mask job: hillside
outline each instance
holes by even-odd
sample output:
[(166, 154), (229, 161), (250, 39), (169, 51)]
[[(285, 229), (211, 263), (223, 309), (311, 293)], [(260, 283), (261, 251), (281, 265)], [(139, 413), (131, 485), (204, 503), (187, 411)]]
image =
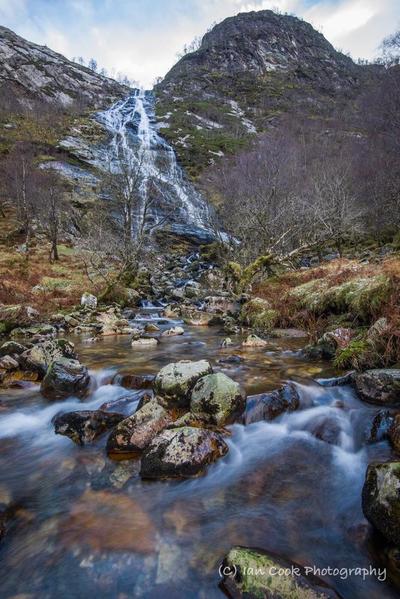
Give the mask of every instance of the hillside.
[(335, 50), (327, 40), (309, 24), (295, 17), (280, 15), (268, 10), (245, 13), (225, 19), (205, 35), (198, 50), (184, 56), (156, 87), (158, 117), (162, 133), (174, 146), (185, 167), (195, 176), (218, 157), (235, 152), (247, 144), (255, 133), (264, 131), (283, 113), (293, 111), (313, 118), (328, 117), (332, 112), (349, 105), (363, 85), (380, 71), (380, 67), (356, 65), (350, 58)]
[(117, 98), (126, 93), (127, 89), (115, 81), (94, 72), (86, 67), (70, 61), (63, 56), (44, 46), (40, 46), (26, 40), (5, 27), (0, 27), (0, 94), (3, 108), (5, 102), (28, 106), (33, 102), (40, 101), (65, 107), (77, 103), (96, 108), (108, 105)]

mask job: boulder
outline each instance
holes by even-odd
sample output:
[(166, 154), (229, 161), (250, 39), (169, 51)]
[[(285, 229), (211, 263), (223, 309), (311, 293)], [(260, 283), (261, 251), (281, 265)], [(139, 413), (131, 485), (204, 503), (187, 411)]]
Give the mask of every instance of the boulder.
[(38, 338), (40, 337), (55, 338), (57, 334), (56, 328), (51, 325), (40, 325), (36, 326), (27, 328), (19, 328), (13, 329), (10, 335), (11, 339), (20, 338)]
[(81, 305), (90, 309), (95, 309), (97, 306), (98, 300), (97, 302), (97, 297), (92, 294), (86, 292), (82, 294), (81, 301)]
[(318, 599), (339, 598), (335, 591), (314, 575), (308, 575), (303, 567), (298, 564), (283, 559), (275, 555), (266, 553), (256, 549), (237, 546), (231, 549), (224, 559), (220, 567), (220, 572), (223, 579), (221, 585), (229, 596), (237, 599), (241, 598), (252, 599)]
[(221, 314), (237, 314), (240, 310), (240, 303), (228, 297), (220, 296), (209, 296), (205, 298), (205, 308), (208, 313)]
[(25, 346), (14, 341), (9, 341), (5, 343), (0, 347), (0, 357), (2, 357), (8, 355), (19, 355), (23, 353), (27, 348)]
[(268, 345), (268, 342), (258, 336), (254, 334), (252, 334), (247, 337), (245, 341), (242, 342), (242, 346), (251, 348), (264, 347)]
[(183, 327), (177, 326), (175, 326), (162, 332), (162, 336), (177, 336), (182, 335), (184, 334), (184, 330)]
[(400, 405), (400, 369), (372, 369), (364, 372), (355, 374), (354, 379), (355, 386), (358, 393), (363, 400), (368, 402), (386, 406), (394, 405), (392, 406)]
[(87, 368), (76, 360), (66, 358), (62, 358), (55, 361), (50, 365), (41, 385), (41, 391), (44, 396), (51, 400), (63, 399), (69, 396), (81, 396), (85, 394), (90, 384), (90, 377), (88, 373)]
[(45, 375), (49, 367), (53, 361), (63, 358), (75, 358), (74, 345), (70, 342), (63, 339), (57, 340), (49, 340), (38, 343), (29, 349), (23, 352), (20, 357), (21, 366), (27, 370), (38, 372), (41, 377)]
[(190, 411), (195, 415), (199, 417), (206, 422), (213, 425), (220, 426), (231, 423), (242, 414), (246, 404), (245, 394), (241, 389), (239, 384), (221, 372), (207, 375), (199, 379), (196, 383), (191, 393), (190, 406)]
[(369, 465), (367, 471), (362, 493), (362, 506), (364, 514), (374, 527), (390, 542), (400, 546), (400, 462), (387, 462), (385, 463), (375, 463)]
[(244, 422), (246, 425), (263, 420), (267, 421), (271, 421), (285, 412), (291, 412), (297, 410), (300, 404), (299, 397), (296, 387), (291, 382), (279, 389), (268, 393), (264, 393), (248, 397), (244, 417)]
[(19, 365), (18, 361), (9, 355), (6, 355), (1, 358), (0, 359), (0, 370), (8, 371), (12, 371), (18, 369)]
[(146, 323), (145, 327), (144, 328), (145, 333), (158, 332), (160, 331), (160, 327), (153, 323)]
[(380, 410), (374, 417), (371, 426), (367, 439), (368, 443), (372, 443), (379, 442), (385, 440), (389, 438), (389, 432), (394, 422), (394, 416), (387, 410)]
[(186, 324), (194, 326), (207, 326), (212, 323), (213, 319), (215, 318), (215, 314), (212, 314), (195, 309), (190, 307), (182, 306), (181, 311), (181, 316)]
[(131, 416), (122, 420), (111, 433), (107, 442), (107, 450), (109, 454), (127, 455), (134, 454), (141, 451), (147, 447), (154, 437), (170, 424), (173, 421), (170, 415), (156, 400), (152, 400), (146, 403)]
[(161, 434), (155, 437), (142, 456), (140, 475), (144, 478), (150, 479), (191, 477), (200, 474), (204, 468), (228, 452), (228, 447), (221, 435), (213, 431), (191, 427), (184, 427), (164, 430)]
[(55, 433), (69, 437), (73, 441), (77, 444), (82, 446), (92, 442), (106, 431), (115, 426), (125, 418), (122, 414), (107, 412), (99, 410), (93, 411), (80, 411), (67, 413), (57, 416), (54, 420)]
[(212, 373), (212, 367), (208, 361), (202, 360), (194, 362), (186, 360), (178, 362), (169, 364), (161, 369), (157, 375), (154, 384), (155, 392), (164, 399), (172, 406), (188, 406), (190, 402), (190, 393), (199, 378)]
[(149, 337), (147, 338), (143, 337), (141, 338), (132, 340), (131, 345), (134, 348), (151, 348), (156, 346), (159, 344), (159, 340), (155, 338)]

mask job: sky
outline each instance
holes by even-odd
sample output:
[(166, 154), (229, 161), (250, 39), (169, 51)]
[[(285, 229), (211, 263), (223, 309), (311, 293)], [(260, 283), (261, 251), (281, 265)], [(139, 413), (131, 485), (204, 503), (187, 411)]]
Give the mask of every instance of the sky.
[(69, 58), (81, 56), (87, 60), (93, 57), (114, 76), (121, 73), (150, 89), (156, 77), (165, 75), (177, 60), (177, 53), (195, 37), (203, 35), (212, 24), (241, 12), (265, 9), (276, 9), (301, 17), (312, 24), (337, 48), (350, 53), (354, 59), (361, 58), (372, 59), (377, 56), (379, 45), (383, 38), (400, 27), (400, 0), (126, 0), (0, 0), (0, 24), (9, 28), (30, 41), (47, 46)]

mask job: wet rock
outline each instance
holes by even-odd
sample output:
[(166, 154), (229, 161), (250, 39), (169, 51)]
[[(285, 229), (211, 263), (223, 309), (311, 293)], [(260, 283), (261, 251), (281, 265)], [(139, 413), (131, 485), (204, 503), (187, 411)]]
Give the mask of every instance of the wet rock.
[(0, 359), (0, 370), (9, 371), (17, 370), (19, 367), (19, 362), (9, 355), (6, 355), (1, 358)]
[(144, 329), (146, 333), (157, 332), (161, 331), (160, 330), (159, 326), (153, 323), (147, 323)]
[(90, 309), (95, 309), (97, 306), (97, 297), (87, 292), (84, 292), (81, 298), (81, 305)]
[(152, 348), (156, 347), (159, 343), (159, 340), (155, 338), (149, 337), (147, 338), (143, 337), (138, 339), (133, 339), (131, 343), (132, 348)]
[(362, 493), (362, 506), (364, 514), (373, 526), (389, 541), (396, 545), (400, 545), (400, 474), (400, 462), (385, 462), (387, 463), (370, 464), (368, 467)]
[(193, 361), (184, 360), (179, 362), (169, 364), (161, 369), (155, 378), (154, 387), (155, 392), (165, 400), (170, 406), (188, 406), (190, 402), (190, 393), (199, 378), (212, 373), (212, 368), (209, 362), (205, 360)]
[(90, 383), (90, 378), (86, 367), (73, 359), (62, 358), (52, 362), (41, 384), (41, 393), (47, 398), (51, 400), (63, 399), (69, 396), (80, 396), (84, 395), (88, 388)]
[(79, 411), (66, 413), (56, 417), (54, 420), (55, 433), (66, 436), (79, 445), (84, 445), (92, 442), (105, 432), (115, 426), (125, 418), (122, 414), (106, 412), (98, 409), (94, 411)]
[(332, 387), (348, 385), (352, 384), (355, 375), (355, 371), (351, 371), (342, 376), (325, 379), (315, 379), (319, 384), (324, 387)]
[(276, 418), (285, 412), (291, 412), (297, 410), (300, 404), (300, 399), (295, 385), (290, 383), (280, 388), (269, 393), (264, 393), (256, 395), (250, 396), (247, 399), (244, 417), (244, 422), (246, 425), (263, 420), (270, 421)]
[(13, 329), (10, 335), (11, 339), (20, 338), (35, 338), (40, 337), (55, 338), (57, 334), (56, 328), (51, 325), (40, 325), (36, 326), (27, 328), (19, 328)]
[(373, 443), (382, 441), (389, 438), (389, 430), (393, 423), (394, 419), (393, 415), (387, 410), (380, 410), (374, 417), (367, 438), (368, 443)]
[(332, 445), (340, 445), (342, 429), (338, 420), (334, 416), (330, 417), (325, 416), (317, 418), (309, 423), (304, 429), (307, 430), (317, 439)]
[(175, 327), (173, 327), (162, 332), (162, 336), (177, 336), (182, 335), (184, 334), (184, 330), (183, 327), (177, 326)]
[(236, 546), (232, 548), (224, 559), (220, 569), (223, 575), (222, 586), (229, 596), (236, 599), (242, 598), (251, 599), (271, 598), (282, 599), (316, 599), (339, 598), (335, 591), (315, 576), (309, 576), (303, 567), (295, 563), (287, 561), (275, 555), (249, 548)]
[(268, 342), (258, 336), (254, 334), (252, 334), (247, 337), (245, 341), (242, 342), (242, 346), (245, 347), (253, 348), (260, 347), (264, 347), (268, 345)]
[(204, 468), (228, 452), (228, 447), (220, 434), (211, 431), (192, 427), (184, 427), (176, 429), (165, 430), (153, 440), (143, 455), (141, 465), (140, 475), (144, 478), (156, 479), (161, 478), (176, 478), (196, 476), (202, 472)]
[(397, 415), (391, 417), (387, 417), (386, 423), (390, 423), (388, 431), (388, 437), (394, 449), (397, 453), (400, 453), (400, 414), (395, 414)]
[(38, 343), (21, 354), (20, 358), (21, 366), (27, 370), (38, 372), (41, 377), (45, 375), (52, 362), (64, 358), (75, 358), (74, 345), (70, 342), (63, 339), (57, 340), (49, 340)]
[(116, 384), (121, 386), (127, 389), (151, 389), (154, 381), (155, 377), (154, 375), (145, 375), (127, 374), (123, 374), (119, 373), (115, 375), (112, 381), (112, 384)]
[(244, 361), (242, 357), (238, 355), (233, 355), (224, 357), (219, 359), (218, 362), (218, 363), (223, 364), (238, 364)]
[(230, 337), (226, 337), (221, 343), (220, 346), (223, 348), (229, 347), (229, 346), (233, 345), (233, 342), (231, 338)]
[(141, 451), (147, 447), (154, 437), (172, 422), (172, 417), (156, 400), (152, 400), (146, 403), (131, 416), (121, 421), (115, 428), (110, 435), (107, 442), (107, 452), (114, 455), (133, 454)]
[(245, 394), (241, 389), (240, 385), (223, 373), (216, 373), (207, 375), (199, 379), (196, 383), (191, 393), (190, 406), (190, 411), (210, 424), (219, 426), (231, 423), (239, 416), (243, 413), (246, 401)]
[(383, 405), (400, 405), (400, 369), (372, 369), (362, 373), (357, 373), (354, 377), (354, 381), (355, 387), (362, 400), (372, 403)]
[(0, 347), (0, 357), (6, 356), (7, 355), (11, 356), (15, 355), (19, 355), (23, 353), (27, 348), (23, 345), (14, 341), (9, 341), (5, 343)]

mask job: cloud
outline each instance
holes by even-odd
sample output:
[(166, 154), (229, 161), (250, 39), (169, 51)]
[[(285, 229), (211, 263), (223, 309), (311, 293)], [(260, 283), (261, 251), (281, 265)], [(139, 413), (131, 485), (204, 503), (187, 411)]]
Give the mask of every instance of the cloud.
[(25, 37), (37, 43), (45, 44), (70, 58), (74, 56), (95, 57), (100, 65), (115, 73), (121, 72), (149, 87), (156, 76), (164, 75), (175, 62), (177, 53), (196, 36), (204, 34), (211, 24), (240, 12), (276, 8), (284, 12), (294, 13), (308, 21), (324, 33), (330, 42), (357, 57), (373, 58), (382, 39), (400, 24), (400, 5), (398, 0), (300, 0), (188, 0), (184, 3), (180, 0), (120, 0), (36, 0), (0, 0), (0, 22)]

